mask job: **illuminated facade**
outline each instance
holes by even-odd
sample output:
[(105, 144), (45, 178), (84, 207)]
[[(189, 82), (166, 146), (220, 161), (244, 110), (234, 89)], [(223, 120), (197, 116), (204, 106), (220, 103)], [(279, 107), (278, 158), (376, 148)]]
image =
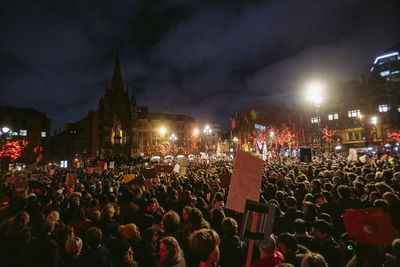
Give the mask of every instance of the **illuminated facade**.
[(400, 81), (400, 44), (397, 45), (387, 50), (381, 55), (376, 58), (371, 69), (371, 72), (376, 72), (382, 77), (389, 81)]
[(207, 140), (211, 143), (206, 146), (210, 151), (218, 149), (216, 143), (220, 135), (219, 124), (210, 125), (214, 132), (207, 135), (198, 130), (203, 126), (191, 116), (149, 112), (147, 107), (136, 105), (136, 100), (133, 95), (129, 96), (128, 89), (124, 87), (120, 65), (119, 53), (117, 51), (111, 85), (106, 82), (105, 93), (99, 102), (99, 107), (97, 111), (90, 111), (87, 117), (76, 123), (71, 123), (54, 136), (54, 160), (60, 160), (64, 159), (71, 160), (77, 157), (85, 158), (98, 156), (105, 157), (116, 155), (135, 155), (139, 154), (152, 155), (183, 154), (201, 151), (201, 142), (205, 145)]

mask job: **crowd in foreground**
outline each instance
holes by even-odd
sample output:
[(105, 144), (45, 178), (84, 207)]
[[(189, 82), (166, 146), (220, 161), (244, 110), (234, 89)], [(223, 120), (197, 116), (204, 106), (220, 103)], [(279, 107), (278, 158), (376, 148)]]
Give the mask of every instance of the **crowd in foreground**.
[[(220, 187), (220, 179), (225, 173), (232, 172), (234, 163), (230, 160), (196, 160), (180, 162), (187, 170), (183, 173), (161, 174), (145, 187), (141, 169), (150, 167), (154, 164), (145, 158), (114, 159), (115, 168), (89, 174), (86, 168), (57, 169), (51, 173), (42, 171), (3, 173), (1, 177), (0, 196), (0, 266), (108, 266), (112, 267), (127, 266), (219, 266), (223, 267), (246, 266), (249, 241), (240, 238), (238, 234), (242, 220), (241, 214), (224, 208), (229, 188)], [(273, 157), (265, 161), (260, 193), (260, 202), (268, 203), (275, 206), (275, 217), (272, 234), (264, 240), (257, 241), (252, 258), (251, 266), (300, 266), (304, 267), (379, 266), (389, 267), (400, 266), (400, 239), (394, 236), (392, 244), (383, 247), (370, 244), (359, 244), (347, 235), (341, 214), (347, 209), (378, 208), (391, 215), (393, 226), (400, 231), (400, 164), (397, 156), (371, 157), (367, 164), (359, 162), (351, 162), (341, 155), (331, 155), (325, 158), (316, 158), (310, 163), (301, 163), (297, 158)], [(77, 182), (71, 186), (66, 185), (66, 173), (77, 173)], [(136, 173), (136, 178), (127, 184), (122, 180), (126, 173)], [(91, 164), (96, 167), (97, 160), (93, 160)]]

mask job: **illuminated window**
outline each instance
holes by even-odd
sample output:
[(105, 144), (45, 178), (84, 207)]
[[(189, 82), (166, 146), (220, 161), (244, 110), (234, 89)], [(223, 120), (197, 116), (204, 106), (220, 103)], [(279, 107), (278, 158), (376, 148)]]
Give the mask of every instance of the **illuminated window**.
[(348, 117), (356, 117), (361, 116), (360, 110), (358, 109), (356, 110), (354, 110), (348, 111)]
[(391, 109), (390, 108), (387, 104), (383, 104), (378, 106), (378, 111), (381, 112), (387, 112)]
[(41, 137), (46, 137), (46, 132), (44, 131), (41, 132)]
[(311, 119), (311, 123), (316, 123), (320, 122), (320, 117), (312, 117)]
[(20, 136), (27, 136), (27, 130), (23, 129), (21, 129), (19, 133)]
[(339, 118), (337, 113), (333, 113), (335, 114), (329, 114), (328, 117), (329, 120), (337, 120)]
[(400, 112), (400, 107), (397, 108), (398, 112)]

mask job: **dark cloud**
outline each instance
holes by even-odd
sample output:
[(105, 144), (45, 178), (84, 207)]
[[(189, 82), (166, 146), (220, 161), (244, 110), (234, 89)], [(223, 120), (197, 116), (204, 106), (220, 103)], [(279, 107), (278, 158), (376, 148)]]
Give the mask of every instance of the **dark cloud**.
[(64, 1), (10, 2), (0, 11), (1, 35), (0, 52), (0, 104), (32, 107), (47, 113), (52, 120), (53, 128), (69, 121), (75, 121), (84, 117), (89, 109), (96, 109), (100, 97), (104, 94), (105, 80), (111, 80), (113, 57), (117, 43), (120, 44), (123, 77), (130, 90), (135, 93), (138, 104), (148, 106), (151, 111), (188, 114), (204, 119), (216, 120), (226, 125), (228, 121), (228, 115), (257, 103), (278, 101), (287, 103), (297, 100), (307, 82), (314, 79), (330, 81), (357, 79), (363, 74), (367, 73), (373, 58), (385, 49), (399, 42), (399, 19), (397, 15), (400, 5), (397, 1), (371, 1), (329, 0), (289, 1), (274, 0), (268, 1), (170, 1), (152, 0), (130, 1)]

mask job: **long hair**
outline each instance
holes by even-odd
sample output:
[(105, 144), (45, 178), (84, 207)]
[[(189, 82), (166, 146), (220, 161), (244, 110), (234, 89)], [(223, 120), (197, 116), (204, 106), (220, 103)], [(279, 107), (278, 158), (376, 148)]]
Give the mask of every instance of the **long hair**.
[(168, 255), (165, 260), (165, 263), (169, 263), (173, 264), (179, 257), (183, 257), (184, 254), (177, 241), (174, 237), (168, 236), (161, 239), (160, 244), (163, 243), (167, 249), (168, 251)]

